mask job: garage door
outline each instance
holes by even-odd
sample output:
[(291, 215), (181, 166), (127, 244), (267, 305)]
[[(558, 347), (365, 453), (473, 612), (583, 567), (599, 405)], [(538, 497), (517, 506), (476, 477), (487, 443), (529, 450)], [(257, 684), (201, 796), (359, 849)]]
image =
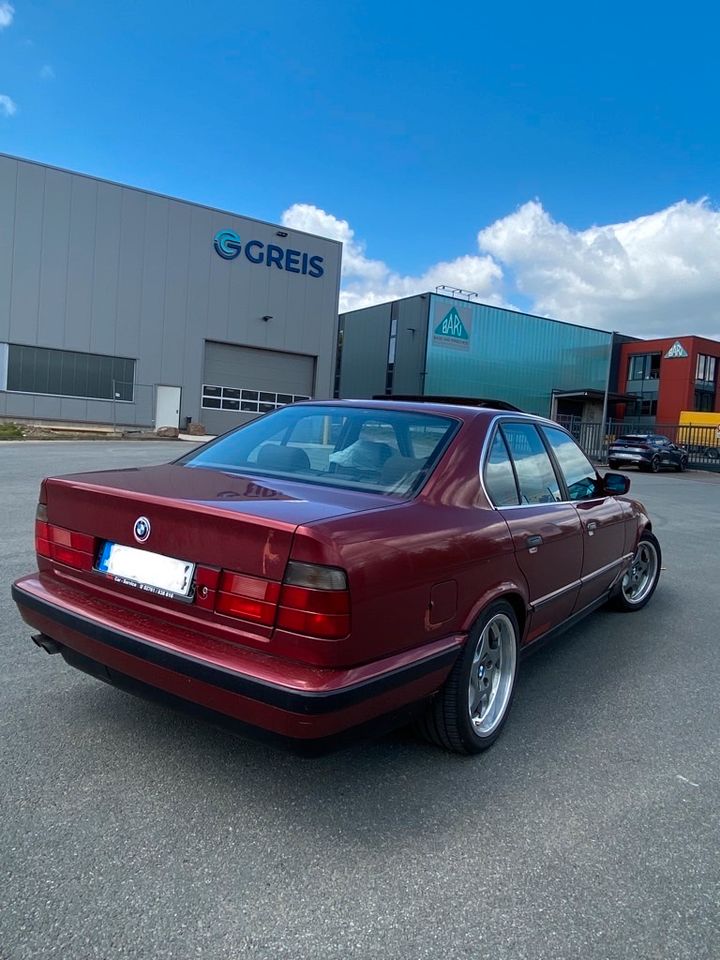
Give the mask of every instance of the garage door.
[(241, 423), (250, 421), (259, 415), (296, 400), (310, 398), (313, 392), (315, 369), (315, 357), (206, 341), (201, 406), (202, 421), (210, 434), (221, 433)]

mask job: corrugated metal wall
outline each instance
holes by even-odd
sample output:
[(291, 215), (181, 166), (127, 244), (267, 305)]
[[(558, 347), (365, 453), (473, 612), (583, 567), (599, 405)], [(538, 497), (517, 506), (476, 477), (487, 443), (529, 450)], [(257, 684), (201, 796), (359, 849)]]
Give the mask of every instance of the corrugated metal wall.
[[(422, 295), (349, 312), (343, 315), (343, 343), (340, 372), (340, 398), (366, 398), (385, 394), (388, 384), (392, 394), (422, 394), (425, 365), (429, 295)], [(391, 330), (395, 332), (395, 343), (391, 361), (389, 353)], [(389, 362), (392, 362), (391, 379), (387, 378)]]
[[(605, 390), (611, 356), (612, 337), (611, 333), (485, 305), (461, 301), (432, 294), (427, 353), (426, 395), (437, 394), (484, 397), (509, 401), (527, 412), (549, 416), (553, 390), (594, 389)], [(456, 309), (468, 337), (443, 335), (441, 324), (452, 309)]]
[[(199, 420), (205, 339), (316, 357), (315, 396), (331, 397), (340, 269), (341, 244), (283, 228), (290, 236), (278, 239), (276, 226), (6, 156), (0, 155), (0, 341), (134, 358), (136, 383), (148, 387), (136, 391), (136, 403), (116, 403), (118, 423), (151, 423), (153, 384), (182, 386), (182, 415)], [(213, 251), (213, 236), (221, 229), (233, 229), (243, 238), (294, 248), (324, 257), (324, 276), (317, 278), (249, 262), (244, 256), (225, 261)], [(109, 422), (113, 416), (107, 401), (0, 392), (0, 415), (81, 421)]]

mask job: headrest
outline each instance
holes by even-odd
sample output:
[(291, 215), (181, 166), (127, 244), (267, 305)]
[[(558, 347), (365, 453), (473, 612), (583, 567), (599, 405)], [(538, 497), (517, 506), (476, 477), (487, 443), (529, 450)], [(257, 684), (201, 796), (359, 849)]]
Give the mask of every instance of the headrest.
[(288, 472), (306, 472), (310, 470), (310, 462), (307, 454), (303, 449), (268, 443), (261, 447), (258, 453), (257, 460), (257, 466)]

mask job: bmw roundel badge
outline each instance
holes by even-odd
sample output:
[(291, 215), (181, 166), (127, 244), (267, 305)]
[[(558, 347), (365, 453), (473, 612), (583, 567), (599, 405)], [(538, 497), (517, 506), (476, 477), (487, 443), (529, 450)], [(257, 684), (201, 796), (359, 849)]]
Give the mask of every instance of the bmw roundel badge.
[(135, 538), (138, 542), (143, 543), (148, 540), (151, 530), (151, 525), (149, 520), (146, 517), (142, 516), (135, 521), (133, 532)]

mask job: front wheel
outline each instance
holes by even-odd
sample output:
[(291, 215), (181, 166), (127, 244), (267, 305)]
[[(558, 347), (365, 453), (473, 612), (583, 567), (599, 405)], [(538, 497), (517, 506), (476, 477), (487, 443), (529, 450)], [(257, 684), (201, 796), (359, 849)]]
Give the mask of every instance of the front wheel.
[(514, 692), (518, 665), (519, 629), (515, 612), (507, 601), (497, 601), (489, 606), (476, 622), (470, 633), (463, 655), (459, 658), (445, 684), (418, 725), (421, 734), (436, 744), (457, 753), (474, 754), (488, 748), (497, 738), (509, 712)]
[(688, 462), (687, 458), (681, 458), (679, 462), (676, 467), (677, 472), (683, 472), (686, 470)]
[(660, 461), (658, 457), (653, 457), (650, 464), (650, 470), (654, 473), (659, 472), (660, 468)]
[(651, 532), (644, 532), (641, 537), (631, 564), (616, 588), (610, 599), (610, 605), (616, 609), (625, 612), (632, 612), (642, 609), (649, 601), (656, 589), (660, 574), (662, 557), (659, 542)]

